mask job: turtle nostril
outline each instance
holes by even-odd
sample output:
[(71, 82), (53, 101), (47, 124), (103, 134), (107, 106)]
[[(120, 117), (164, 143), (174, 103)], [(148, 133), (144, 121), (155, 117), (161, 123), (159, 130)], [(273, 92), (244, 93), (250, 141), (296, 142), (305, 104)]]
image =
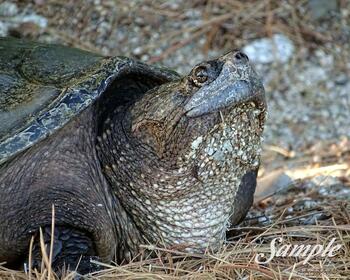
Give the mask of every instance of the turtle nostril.
[(235, 55), (235, 57), (234, 55), (235, 59), (244, 61), (245, 62), (249, 61), (249, 59), (247, 55), (242, 52), (238, 51)]

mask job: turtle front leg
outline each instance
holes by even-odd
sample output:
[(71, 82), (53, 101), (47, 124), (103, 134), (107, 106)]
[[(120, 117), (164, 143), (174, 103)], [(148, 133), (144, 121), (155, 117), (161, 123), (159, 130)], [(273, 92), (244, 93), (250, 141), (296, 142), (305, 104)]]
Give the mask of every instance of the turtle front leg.
[[(93, 241), (86, 232), (67, 226), (59, 226), (54, 229), (52, 256), (52, 268), (54, 272), (60, 276), (65, 271), (76, 271), (80, 274), (87, 274), (99, 270), (100, 266), (90, 261), (94, 260), (98, 261), (99, 259), (97, 256)], [(41, 270), (42, 258), (42, 251), (40, 243), (40, 237), (38, 233), (34, 242), (32, 253), (32, 267)], [(50, 253), (51, 233), (51, 226), (47, 226), (43, 228), (43, 236), (47, 257)]]
[(230, 222), (232, 226), (239, 224), (246, 217), (247, 213), (252, 205), (253, 204), (254, 196), (255, 191), (257, 182), (257, 175), (258, 169), (252, 170), (247, 172), (242, 178), (241, 182), (237, 191), (236, 197), (233, 204), (234, 206), (233, 216), (231, 217)]

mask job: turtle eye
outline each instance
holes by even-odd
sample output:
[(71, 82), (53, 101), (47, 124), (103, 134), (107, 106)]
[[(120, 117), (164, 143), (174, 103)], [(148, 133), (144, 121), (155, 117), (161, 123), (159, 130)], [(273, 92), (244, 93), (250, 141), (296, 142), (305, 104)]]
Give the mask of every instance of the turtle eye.
[(201, 65), (194, 68), (192, 74), (192, 79), (193, 83), (197, 86), (200, 86), (208, 80), (208, 70), (206, 66), (205, 65)]

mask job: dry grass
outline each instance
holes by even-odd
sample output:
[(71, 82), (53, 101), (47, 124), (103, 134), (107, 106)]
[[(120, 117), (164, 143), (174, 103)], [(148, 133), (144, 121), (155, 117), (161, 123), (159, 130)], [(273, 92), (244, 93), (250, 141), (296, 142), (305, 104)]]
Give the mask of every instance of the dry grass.
[[(265, 200), (257, 202), (252, 212), (266, 214), (271, 222), (257, 222), (229, 231), (229, 242), (216, 253), (208, 252), (204, 254), (192, 254), (184, 253), (175, 249), (163, 248), (150, 245), (141, 247), (142, 252), (138, 259), (128, 264), (120, 265), (114, 265), (100, 264), (105, 269), (88, 276), (92, 279), (349, 279), (350, 271), (350, 202), (333, 196), (325, 197), (318, 197), (316, 190), (311, 190), (306, 194), (301, 191), (303, 182), (299, 182), (289, 193), (276, 195), (276, 199), (281, 198), (286, 198), (283, 203), (275, 203), (269, 206)], [(304, 258), (286, 257), (276, 257), (268, 264), (257, 264), (254, 259), (258, 253), (265, 253), (268, 258), (270, 254), (270, 242), (277, 237), (283, 237), (283, 244), (310, 245), (320, 244), (326, 246), (332, 238), (336, 238), (335, 244), (341, 244), (341, 248), (334, 257), (315, 257), (303, 265)], [(26, 273), (15, 271), (0, 267), (0, 279), (58, 279), (53, 274), (50, 267), (51, 257), (45, 254), (46, 250), (41, 250), (44, 254), (42, 271), (30, 270)], [(311, 197), (321, 203), (308, 209), (290, 210), (304, 200), (306, 196)], [(75, 274), (71, 272), (62, 277), (62, 279), (73, 279)], [(346, 183), (344, 187), (349, 188), (350, 184)], [(277, 243), (278, 249), (282, 244)], [(247, 225), (247, 221), (243, 224)]]

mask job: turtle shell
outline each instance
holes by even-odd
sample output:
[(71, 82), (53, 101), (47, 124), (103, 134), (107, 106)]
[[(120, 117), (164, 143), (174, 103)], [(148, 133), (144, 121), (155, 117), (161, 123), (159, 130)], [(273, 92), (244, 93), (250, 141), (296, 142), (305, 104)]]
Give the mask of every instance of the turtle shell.
[[(4, 163), (15, 155), (39, 142), (61, 128), (69, 121), (103, 96), (115, 80), (121, 86), (125, 83), (133, 83), (133, 78), (139, 81), (152, 81), (152, 86), (173, 80), (179, 77), (174, 71), (145, 64), (126, 57), (106, 57), (78, 49), (56, 45), (45, 44), (10, 38), (0, 38), (0, 164)], [(129, 79), (124, 81), (123, 77), (128, 73)], [(110, 97), (118, 101), (118, 96)], [(130, 90), (127, 94), (134, 94)]]

